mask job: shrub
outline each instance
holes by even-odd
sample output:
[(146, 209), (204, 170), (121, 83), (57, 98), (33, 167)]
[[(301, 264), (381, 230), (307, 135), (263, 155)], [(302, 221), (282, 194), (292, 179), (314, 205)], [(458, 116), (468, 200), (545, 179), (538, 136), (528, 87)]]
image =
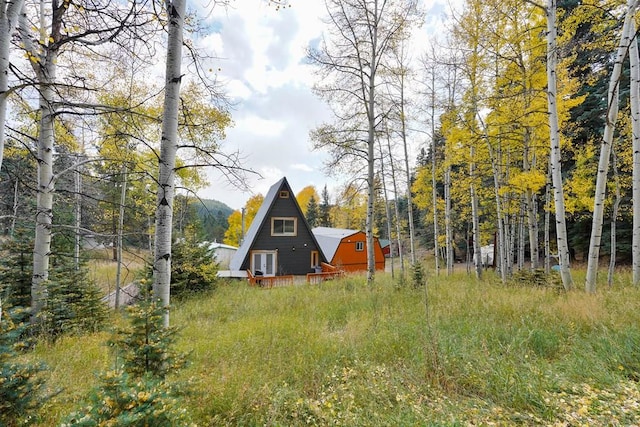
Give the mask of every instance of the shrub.
[(426, 283), (426, 278), (424, 270), (422, 264), (418, 262), (412, 264), (411, 269), (412, 277), (411, 275), (412, 281), (412, 286), (417, 289), (422, 288)]
[(546, 273), (541, 269), (530, 270), (528, 269), (524, 269), (513, 273), (509, 281), (509, 284), (518, 286), (539, 287), (546, 287), (560, 290), (564, 290), (560, 276), (557, 272)]
[(138, 306), (127, 307), (131, 327), (117, 330), (114, 336), (108, 343), (115, 349), (117, 370), (107, 372), (100, 377), (100, 383), (90, 394), (86, 406), (68, 416), (62, 426), (87, 426), (106, 425), (129, 426), (185, 426), (190, 424), (188, 413), (182, 408), (181, 397), (181, 390), (167, 382), (167, 377), (185, 365), (186, 357), (172, 350), (176, 335), (176, 328), (163, 328), (162, 317), (163, 309), (152, 303), (144, 303)]
[(26, 317), (18, 310), (14, 310), (10, 313), (3, 312), (4, 318), (0, 319), (0, 426), (9, 426), (28, 425), (35, 421), (35, 412), (46, 398), (43, 394), (43, 388), (45, 381), (42, 375), (45, 369), (44, 364), (21, 363), (17, 361), (20, 349), (26, 347), (26, 343), (22, 339), (24, 324), (16, 323), (14, 319)]
[(109, 425), (124, 427), (129, 426), (186, 426), (191, 424), (186, 410), (181, 408), (180, 401), (166, 384), (147, 374), (135, 380), (125, 372), (110, 371), (100, 377), (101, 384), (91, 392), (87, 406), (80, 410), (69, 415), (61, 426), (86, 426)]
[[(173, 243), (172, 247), (171, 262), (171, 298), (177, 298), (184, 297), (190, 294), (216, 289), (217, 281), (217, 274), (218, 268), (213, 259), (213, 250), (203, 244), (199, 241), (195, 232), (188, 228), (185, 232), (185, 237)], [(153, 283), (153, 266), (149, 265), (147, 269), (147, 279), (149, 284)], [(147, 291), (151, 290), (150, 285)]]
[(113, 338), (109, 341), (109, 345), (115, 349), (116, 359), (120, 361), (123, 370), (136, 378), (140, 378), (147, 374), (159, 379), (164, 380), (167, 375), (184, 367), (186, 363), (186, 356), (173, 350), (177, 334), (177, 329), (173, 327), (163, 328), (163, 309), (152, 302), (145, 302), (139, 305), (127, 307), (127, 313), (131, 325), (117, 330)]
[[(57, 262), (50, 267), (49, 280), (45, 285), (48, 293), (47, 302), (38, 316), (40, 321), (35, 332), (51, 339), (57, 338), (60, 334), (72, 331), (93, 332), (99, 330), (105, 323), (107, 316), (107, 307), (102, 301), (100, 291), (88, 277), (88, 272), (82, 262), (78, 269), (75, 264), (65, 257), (58, 257)], [(1, 248), (5, 252), (0, 263), (0, 288), (3, 303), (7, 303), (7, 308), (29, 307), (31, 303), (31, 288), (33, 265), (32, 255), (33, 246), (29, 239), (22, 237), (6, 241)], [(27, 316), (27, 312), (23, 310), (20, 315)], [(27, 321), (25, 317), (18, 320)]]

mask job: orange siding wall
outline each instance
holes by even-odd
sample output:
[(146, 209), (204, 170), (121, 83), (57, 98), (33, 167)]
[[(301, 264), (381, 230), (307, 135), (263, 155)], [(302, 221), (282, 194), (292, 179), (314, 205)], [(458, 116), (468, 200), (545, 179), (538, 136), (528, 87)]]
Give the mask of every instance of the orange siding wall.
[[(367, 267), (367, 259), (366, 236), (365, 232), (359, 232), (346, 238), (343, 238), (330, 264), (349, 272), (362, 271), (366, 271)], [(374, 238), (374, 246), (375, 266), (376, 270), (383, 270), (385, 266), (385, 258), (377, 238)], [(356, 251), (356, 242), (363, 242), (363, 251)]]

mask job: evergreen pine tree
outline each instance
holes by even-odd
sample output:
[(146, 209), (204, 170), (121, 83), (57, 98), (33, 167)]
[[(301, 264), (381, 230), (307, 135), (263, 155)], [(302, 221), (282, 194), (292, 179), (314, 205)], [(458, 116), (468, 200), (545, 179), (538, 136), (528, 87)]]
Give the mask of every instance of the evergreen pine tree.
[[(107, 308), (97, 287), (89, 278), (86, 263), (82, 262), (78, 270), (71, 258), (60, 255), (60, 250), (52, 264), (49, 280), (46, 285), (49, 296), (47, 302), (39, 316), (42, 321), (38, 323), (36, 332), (53, 339), (63, 333), (73, 331), (92, 332), (101, 328), (107, 319)], [(29, 308), (31, 303), (32, 258), (33, 242), (25, 232), (18, 232), (15, 238), (7, 240), (0, 249), (0, 291), (4, 308)], [(21, 314), (25, 319), (29, 316), (27, 310), (21, 310)], [(54, 242), (54, 247), (57, 252), (59, 247)]]
[(315, 227), (319, 221), (319, 208), (314, 196), (311, 196), (308, 203), (307, 208), (306, 220), (311, 228)]
[[(0, 286), (0, 292), (3, 309), (21, 308), (25, 309), (30, 307), (31, 301), (32, 259), (33, 245), (31, 241), (25, 237), (24, 233), (18, 232), (15, 238), (6, 240), (0, 248)], [(28, 312), (25, 310), (21, 310), (19, 315), (25, 318), (17, 319), (21, 322), (28, 318)]]
[(331, 227), (332, 225), (330, 217), (330, 211), (331, 207), (329, 199), (329, 195), (326, 184), (322, 192), (322, 200), (319, 206), (319, 215), (317, 225), (325, 227)]
[(176, 328), (163, 328), (163, 308), (158, 306), (153, 302), (145, 302), (139, 305), (126, 308), (131, 325), (117, 330), (109, 344), (115, 349), (116, 359), (116, 370), (107, 372), (101, 376), (101, 383), (90, 394), (87, 406), (68, 416), (61, 426), (87, 426), (106, 425), (129, 426), (184, 426), (191, 425), (189, 416), (180, 403), (181, 389), (166, 381), (170, 375), (185, 365), (187, 357), (173, 349), (177, 332)]

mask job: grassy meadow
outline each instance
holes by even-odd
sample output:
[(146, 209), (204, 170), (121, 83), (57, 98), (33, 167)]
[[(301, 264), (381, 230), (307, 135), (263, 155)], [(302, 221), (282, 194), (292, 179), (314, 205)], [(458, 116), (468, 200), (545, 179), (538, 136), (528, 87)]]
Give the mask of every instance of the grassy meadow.
[[(602, 286), (596, 295), (529, 286), (503, 286), (491, 277), (479, 282), (461, 272), (452, 277), (428, 277), (428, 288), (399, 287), (388, 275), (377, 274), (375, 286), (368, 287), (360, 275), (315, 286), (301, 285), (271, 289), (250, 288), (243, 282), (226, 282), (212, 292), (175, 303), (170, 322), (181, 328), (178, 349), (190, 353), (190, 365), (171, 380), (188, 384), (190, 392), (183, 400), (197, 426), (267, 426), (326, 425), (363, 426), (570, 425), (640, 425), (640, 289), (632, 288), (624, 278), (611, 289)], [(93, 335), (65, 337), (54, 344), (40, 344), (30, 356), (50, 366), (49, 384), (55, 396), (42, 407), (42, 426), (52, 426), (79, 405), (95, 382), (96, 374), (114, 364), (105, 343), (109, 336), (108, 332)], [(123, 321), (114, 314), (114, 323)]]
[[(88, 273), (88, 278), (94, 282), (104, 294), (108, 294), (114, 291), (115, 287), (117, 271), (117, 264), (114, 260), (115, 256), (113, 248), (105, 248), (101, 249), (95, 249), (88, 251), (89, 257), (89, 262), (87, 263)], [(145, 263), (148, 259), (149, 255), (148, 251), (140, 250), (133, 250), (131, 251), (123, 251), (122, 255), (121, 282), (123, 286), (132, 282), (140, 277), (144, 270)]]

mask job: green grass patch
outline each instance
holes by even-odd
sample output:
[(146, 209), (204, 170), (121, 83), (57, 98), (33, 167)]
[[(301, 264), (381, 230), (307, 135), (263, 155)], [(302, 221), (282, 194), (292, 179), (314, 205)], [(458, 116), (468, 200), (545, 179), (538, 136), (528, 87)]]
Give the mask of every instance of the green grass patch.
[[(288, 425), (340, 425), (355, 426), (524, 424), (535, 425), (578, 425), (587, 424), (626, 425), (638, 423), (640, 355), (640, 290), (622, 284), (589, 296), (580, 291), (565, 293), (549, 287), (508, 286), (471, 280), (465, 275), (427, 279), (429, 290), (397, 286), (388, 276), (378, 275), (374, 286), (367, 286), (363, 277), (354, 276), (313, 286), (303, 285), (270, 289), (250, 288), (243, 282), (222, 283), (215, 291), (177, 303), (171, 313), (171, 323), (181, 328), (177, 351), (189, 352), (191, 365), (177, 375), (176, 381), (190, 381), (192, 391), (183, 401), (198, 425)], [(61, 390), (43, 409), (42, 426), (53, 425), (78, 402), (95, 380), (95, 374), (111, 363), (105, 343), (108, 333), (69, 338), (37, 350), (31, 356), (54, 367), (51, 382)]]

